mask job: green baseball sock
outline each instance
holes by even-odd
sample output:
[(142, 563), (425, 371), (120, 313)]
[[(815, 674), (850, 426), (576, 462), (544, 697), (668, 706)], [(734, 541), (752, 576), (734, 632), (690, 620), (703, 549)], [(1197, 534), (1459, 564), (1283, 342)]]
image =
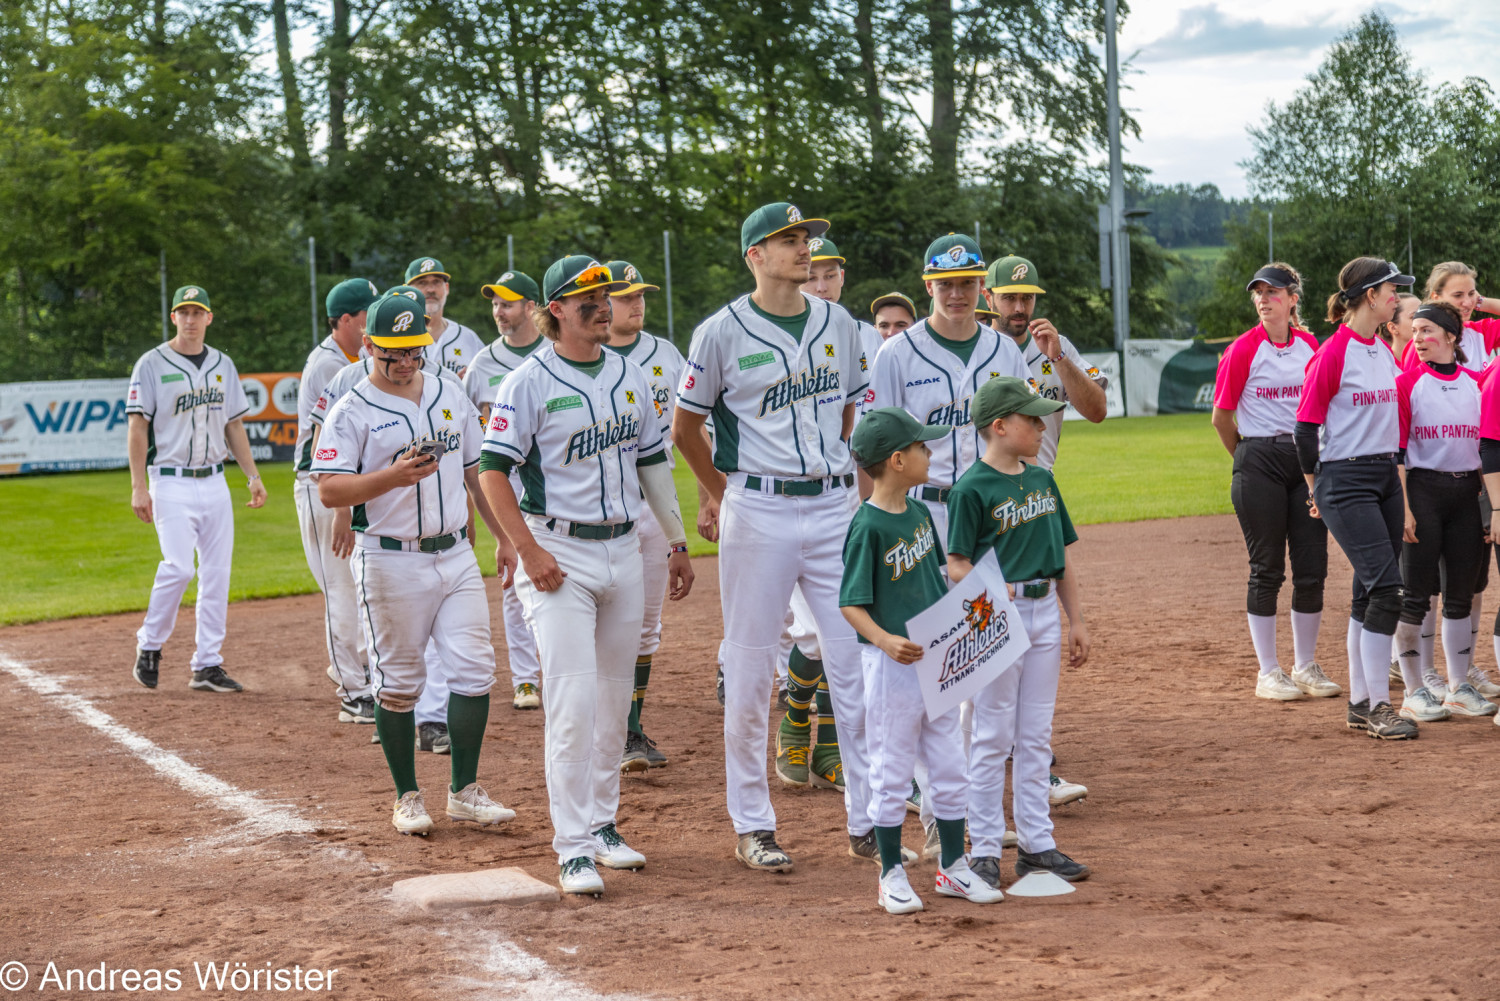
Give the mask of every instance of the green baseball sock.
[(812, 660), (804, 656), (794, 644), (789, 659), (787, 692), (788, 710), (785, 718), (800, 727), (809, 723), (809, 709), (814, 699), (817, 687), (822, 677), (823, 666), (821, 660)]
[(635, 732), (643, 732), (640, 720), (642, 707), (650, 677), (653, 654), (638, 656), (635, 666), (634, 691), (628, 721), (628, 730)]
[(836, 723), (826, 678), (819, 681), (816, 693), (816, 700), (818, 716), (818, 726), (816, 740), (817, 744), (827, 744), (836, 745), (838, 741)]
[(963, 818), (952, 820), (935, 819), (938, 829), (941, 853), (940, 861), (943, 868), (947, 868), (964, 855), (964, 844), (966, 820)]
[(393, 712), (377, 704), (375, 708), (375, 725), (388, 766), (396, 786), (398, 798), (406, 793), (419, 790), (415, 774), (415, 739), (416, 729), (414, 712)]
[(466, 696), (450, 692), (447, 710), (447, 721), (451, 747), (451, 790), (457, 792), (476, 781), (479, 755), (489, 715), (490, 695)]
[(888, 827), (876, 825), (874, 829), (874, 835), (879, 852), (881, 864), (881, 877), (885, 875), (894, 867), (902, 864), (901, 844), (902, 832), (902, 827), (898, 825)]

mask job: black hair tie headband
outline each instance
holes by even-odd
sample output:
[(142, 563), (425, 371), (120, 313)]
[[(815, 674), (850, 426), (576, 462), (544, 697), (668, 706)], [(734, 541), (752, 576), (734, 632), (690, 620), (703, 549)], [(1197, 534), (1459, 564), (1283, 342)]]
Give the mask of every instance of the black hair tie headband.
[(1457, 339), (1462, 339), (1463, 334), (1461, 325), (1450, 312), (1434, 305), (1428, 304), (1420, 307), (1413, 315), (1413, 319), (1425, 319), (1438, 325)]

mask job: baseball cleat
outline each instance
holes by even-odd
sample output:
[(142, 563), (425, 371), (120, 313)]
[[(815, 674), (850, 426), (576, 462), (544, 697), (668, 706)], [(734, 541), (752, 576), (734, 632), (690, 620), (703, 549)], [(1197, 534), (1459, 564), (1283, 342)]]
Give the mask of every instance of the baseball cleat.
[(243, 691), (243, 686), (228, 676), (223, 670), (221, 665), (214, 665), (205, 668), (193, 671), (189, 685), (192, 689), (224, 693), (230, 693)]
[(1443, 702), (1443, 707), (1457, 715), (1470, 716), (1494, 716), (1500, 707), (1481, 696), (1472, 683), (1465, 683), (1449, 694)]
[(540, 700), (539, 691), (536, 685), (529, 683), (523, 683), (515, 687), (512, 704), (515, 710), (528, 710), (540, 708)]
[(912, 787), (912, 791), (905, 800), (905, 807), (907, 812), (920, 815), (922, 801), (922, 797), (920, 788), (915, 780), (913, 780)]
[(787, 695), (787, 689), (784, 687), (779, 688), (775, 704), (775, 709), (779, 712), (784, 714), (789, 708), (789, 703)]
[(483, 788), (476, 782), (469, 784), (457, 792), (449, 791), (446, 814), (453, 821), (472, 821), (484, 827), (513, 820), (516, 815), (514, 811), (491, 799)]
[(1388, 672), (1388, 679), (1390, 684), (1394, 687), (1400, 687), (1404, 682), (1400, 666), (1399, 660), (1392, 660)]
[[(1394, 711), (1388, 702), (1381, 702), (1372, 707), (1366, 721), (1366, 733), (1372, 738), (1384, 740), (1401, 740), (1416, 739), (1420, 734), (1416, 722), (1401, 717)], [(1451, 709), (1450, 703), (1444, 704)]]
[(618, 870), (639, 869), (646, 865), (646, 857), (629, 846), (619, 834), (614, 823), (610, 823), (593, 832), (595, 842), (594, 861), (599, 865)]
[(416, 750), (427, 751), (437, 754), (451, 754), (451, 744), (446, 723), (438, 722), (419, 723), (416, 739)]
[(1015, 870), (1018, 876), (1024, 876), (1034, 872), (1049, 872), (1069, 882), (1085, 880), (1091, 873), (1089, 867), (1072, 859), (1055, 848), (1039, 853), (1030, 853), (1018, 850), (1018, 859), (1015, 865)]
[(580, 856), (563, 862), (560, 867), (559, 885), (562, 891), (569, 894), (590, 895), (597, 897), (603, 894), (605, 887), (595, 865), (594, 860), (585, 856)]
[(646, 756), (648, 763), (651, 768), (665, 767), (669, 760), (665, 754), (659, 750), (655, 741), (642, 733), (645, 744)]
[(806, 788), (810, 781), (808, 758), (811, 735), (811, 723), (796, 725), (783, 716), (777, 732), (775, 770), (778, 777), (787, 788)]
[(1444, 720), (1451, 717), (1451, 711), (1432, 695), (1427, 688), (1423, 687), (1404, 696), (1399, 715), (1407, 719), (1419, 722), (1430, 722)]
[(923, 910), (923, 904), (912, 888), (903, 866), (895, 866), (883, 875), (879, 881), (878, 902), (889, 914), (898, 915), (913, 913)]
[(968, 865), (971, 872), (981, 880), (997, 891), (1000, 889), (999, 858), (990, 856), (968, 857)]
[(645, 772), (650, 767), (646, 751), (644, 734), (636, 731), (627, 731), (625, 745), (620, 766), (621, 773)]
[(338, 721), (342, 723), (374, 724), (374, 699), (368, 695), (356, 698), (346, 698), (341, 700), (338, 716)]
[(1054, 807), (1068, 804), (1084, 798), (1088, 795), (1088, 788), (1078, 783), (1067, 782), (1052, 772), (1049, 776), (1050, 784), (1048, 797), (1050, 805)]
[(1350, 730), (1366, 730), (1368, 726), (1368, 719), (1370, 708), (1368, 700), (1363, 700), (1357, 703), (1353, 702), (1348, 703), (1346, 725)]
[(1258, 698), (1275, 701), (1296, 701), (1306, 699), (1306, 694), (1279, 668), (1271, 673), (1258, 675), (1254, 694)]
[(723, 668), (721, 664), (717, 669), (716, 686), (716, 698), (721, 708), (725, 706), (725, 685)]
[(1015, 831), (1006, 829), (1003, 833), (1002, 838), (1002, 848), (1012, 848), (1018, 846), (1018, 837)]
[(138, 683), (150, 689), (157, 688), (159, 676), (160, 650), (143, 650), (137, 649), (137, 657), (132, 672), (133, 676)]
[[(852, 857), (877, 863), (881, 862), (878, 846), (873, 830), (863, 835), (850, 835), (848, 853)], [(902, 845), (900, 852), (903, 864), (912, 864), (920, 860), (918, 854)]]
[(1500, 686), (1490, 679), (1485, 670), (1472, 664), (1468, 667), (1467, 676), (1469, 683), (1473, 685), (1478, 693), (1485, 698), (1494, 698), (1500, 695)]
[(1004, 895), (997, 886), (992, 886), (985, 880), (972, 871), (965, 857), (960, 857), (947, 868), (939, 867), (935, 877), (935, 889), (938, 894), (967, 900), (979, 904), (986, 904), (1004, 901)]
[(843, 793), (845, 788), (841, 756), (837, 743), (828, 744), (818, 743), (813, 746), (810, 769), (811, 786), (815, 789), (827, 789)]
[(735, 857), (749, 868), (762, 871), (784, 873), (793, 871), (794, 865), (791, 859), (777, 844), (774, 831), (763, 830), (749, 832), (738, 837)]
[(924, 844), (921, 856), (923, 860), (939, 859), (941, 855), (941, 846), (939, 832), (935, 822), (924, 827), (925, 835)]
[(1292, 682), (1300, 691), (1314, 698), (1329, 698), (1342, 694), (1342, 687), (1327, 677), (1316, 662), (1310, 662), (1306, 665), (1294, 670), (1290, 676)]
[(425, 809), (421, 791), (413, 791), (404, 794), (397, 800), (393, 811), (392, 822), (399, 833), (410, 835), (426, 835), (433, 829), (433, 822)]

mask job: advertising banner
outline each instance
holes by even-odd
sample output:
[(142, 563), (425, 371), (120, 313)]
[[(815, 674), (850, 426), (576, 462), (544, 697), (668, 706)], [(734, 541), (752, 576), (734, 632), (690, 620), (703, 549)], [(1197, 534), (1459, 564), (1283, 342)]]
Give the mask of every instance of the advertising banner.
[[(1121, 376), (1120, 356), (1116, 351), (1103, 352), (1081, 353), (1086, 364), (1099, 370), (1109, 380), (1106, 389), (1107, 408), (1106, 417), (1111, 418), (1126, 416), (1125, 399)], [(1065, 420), (1084, 420), (1085, 418), (1070, 406), (1063, 413)]]
[(1210, 344), (1200, 340), (1132, 340), (1126, 343), (1124, 364), (1127, 388), (1127, 408), (1130, 416), (1149, 416), (1166, 413), (1210, 412), (1212, 408), (1213, 389), (1218, 361), (1224, 345), (1220, 343)]

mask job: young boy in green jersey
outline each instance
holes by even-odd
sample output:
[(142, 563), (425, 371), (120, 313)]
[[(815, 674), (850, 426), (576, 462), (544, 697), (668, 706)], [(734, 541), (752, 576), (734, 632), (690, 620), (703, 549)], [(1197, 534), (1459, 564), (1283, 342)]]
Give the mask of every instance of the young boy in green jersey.
[(926, 505), (906, 493), (928, 481), (929, 450), (925, 442), (950, 434), (952, 427), (922, 424), (901, 408), (880, 408), (867, 413), (855, 429), (850, 444), (856, 462), (873, 479), (873, 493), (854, 516), (845, 539), (840, 610), (859, 635), (866, 689), (866, 731), (870, 757), (870, 819), (881, 862), (878, 901), (891, 915), (922, 911), (923, 904), (912, 889), (903, 865), (901, 832), (918, 752), (929, 765), (931, 799), (941, 842), (941, 866), (935, 878), (935, 892), (981, 903), (1000, 902), (1004, 895), (970, 871), (963, 848), (967, 789), (957, 707), (934, 720), (927, 719), (913, 663), (922, 657), (922, 649), (907, 637), (906, 620), (946, 595), (942, 547)]
[(972, 847), (972, 870), (992, 886), (998, 886), (1004, 821), (1005, 758), (1012, 757), (1012, 804), (1018, 843), (1017, 875), (1047, 871), (1072, 882), (1086, 878), (1090, 870), (1057, 850), (1049, 810), (1050, 739), (1061, 665), (1061, 606), (1069, 618), (1069, 666), (1084, 664), (1090, 647), (1077, 581), (1065, 549), (1078, 539), (1052, 475), (1042, 467), (1021, 461), (1036, 454), (1047, 426), (1041, 418), (1064, 405), (1041, 397), (1020, 378), (1001, 376), (982, 385), (971, 401), (971, 417), (985, 444), (985, 454), (956, 482), (949, 496), (948, 566), (950, 578), (959, 582), (992, 547), (1014, 597), (1021, 624), (1032, 645), (1019, 661), (975, 696), (969, 767), (969, 830)]

